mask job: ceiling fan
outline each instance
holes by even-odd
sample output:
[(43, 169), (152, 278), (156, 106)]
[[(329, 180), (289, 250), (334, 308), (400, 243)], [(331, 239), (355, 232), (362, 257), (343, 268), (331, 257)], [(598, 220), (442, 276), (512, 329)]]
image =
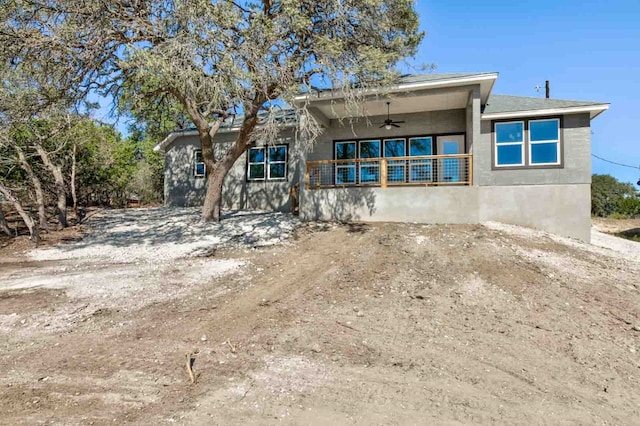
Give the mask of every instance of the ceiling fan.
[(405, 121), (395, 121), (390, 119), (390, 102), (388, 101), (386, 102), (387, 108), (387, 118), (384, 122), (379, 128), (383, 128), (383, 127), (388, 130), (389, 130), (393, 127), (400, 128), (399, 124), (405, 123)]

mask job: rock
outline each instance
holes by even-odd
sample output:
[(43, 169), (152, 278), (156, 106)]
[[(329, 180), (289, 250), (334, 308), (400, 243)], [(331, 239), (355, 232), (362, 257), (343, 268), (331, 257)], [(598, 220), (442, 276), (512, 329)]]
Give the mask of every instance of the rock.
[(201, 335), (203, 336), (199, 339), (203, 342), (206, 342), (207, 340), (207, 339), (206, 335)]
[(319, 353), (321, 352), (321, 348), (319, 344), (317, 343), (316, 343), (311, 346), (311, 351), (315, 353)]
[(358, 311), (356, 314), (357, 317), (364, 317), (364, 313), (362, 311)]

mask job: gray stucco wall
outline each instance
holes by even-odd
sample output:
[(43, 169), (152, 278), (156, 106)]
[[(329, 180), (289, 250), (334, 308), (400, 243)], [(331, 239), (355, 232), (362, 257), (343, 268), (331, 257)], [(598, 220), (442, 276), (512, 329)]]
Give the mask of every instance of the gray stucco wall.
[[(230, 209), (247, 209), (277, 211), (285, 211), (290, 210), (290, 188), (295, 182), (295, 178), (300, 175), (301, 159), (301, 153), (293, 130), (288, 130), (283, 132), (277, 143), (286, 143), (289, 147), (288, 177), (286, 181), (246, 181), (246, 154), (242, 155), (236, 162), (225, 179), (223, 190), (223, 208)], [(165, 154), (165, 206), (198, 206), (202, 204), (206, 191), (206, 179), (202, 177), (195, 177), (193, 172), (195, 151), (201, 148), (198, 136), (184, 136), (175, 140)], [(220, 152), (230, 143), (235, 140), (237, 133), (224, 133), (216, 135), (215, 152)]]
[(493, 221), (530, 227), (589, 242), (591, 222), (590, 215), (590, 184), (577, 184), (573, 185), (543, 185), (447, 187), (419, 187), (355, 188), (304, 190), (301, 199), (301, 217), (307, 220), (380, 221), (430, 223), (467, 223), (471, 224)]
[(561, 133), (564, 151), (562, 155), (564, 164), (563, 168), (551, 168), (504, 170), (492, 170), (492, 160), (493, 140), (491, 120), (483, 120), (481, 127), (480, 143), (474, 144), (474, 184), (482, 186), (562, 184), (591, 184), (591, 135), (589, 113), (568, 115), (563, 117), (563, 126)]

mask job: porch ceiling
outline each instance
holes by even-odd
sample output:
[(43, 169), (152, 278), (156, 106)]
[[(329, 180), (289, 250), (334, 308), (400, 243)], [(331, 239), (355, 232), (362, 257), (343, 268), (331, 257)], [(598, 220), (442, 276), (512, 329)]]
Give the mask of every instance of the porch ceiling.
[(387, 114), (387, 108), (386, 101), (390, 102), (390, 113), (391, 117), (398, 114), (402, 114), (440, 110), (459, 109), (467, 107), (470, 90), (461, 90), (459, 91), (450, 91), (442, 93), (431, 93), (427, 92), (419, 93), (411, 93), (400, 95), (380, 96), (360, 103), (357, 111), (347, 110), (344, 103), (332, 101), (314, 103), (314, 107), (328, 119), (336, 119), (342, 117), (381, 116)]

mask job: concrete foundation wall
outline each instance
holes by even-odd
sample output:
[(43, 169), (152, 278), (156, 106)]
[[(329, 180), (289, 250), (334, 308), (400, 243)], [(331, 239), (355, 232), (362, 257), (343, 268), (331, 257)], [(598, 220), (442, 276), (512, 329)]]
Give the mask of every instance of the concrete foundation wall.
[(590, 184), (585, 184), (571, 185), (531, 185), (484, 187), (391, 187), (386, 189), (378, 188), (353, 188), (306, 190), (301, 195), (301, 217), (306, 220), (378, 221), (430, 223), (478, 223), (493, 221), (530, 227), (590, 242)]
[(386, 189), (365, 187), (307, 190), (302, 193), (300, 214), (303, 219), (310, 220), (371, 221), (435, 223), (478, 223), (478, 187), (390, 187)]
[[(246, 181), (246, 154), (242, 155), (236, 162), (225, 179), (223, 190), (223, 209), (246, 209), (276, 211), (290, 211), (290, 188), (296, 181), (296, 177), (300, 175), (301, 155), (293, 131), (285, 131), (277, 143), (288, 143), (288, 179), (284, 181)], [(193, 172), (195, 153), (200, 147), (198, 136), (179, 137), (165, 154), (165, 206), (198, 206), (202, 205), (206, 192), (206, 179), (202, 177), (195, 177)], [(235, 140), (237, 134), (233, 133), (217, 135), (214, 147), (218, 156), (231, 143)]]
[(525, 226), (543, 230), (555, 234), (579, 239), (590, 243), (591, 222), (590, 209), (591, 201), (590, 184), (577, 184), (573, 185), (532, 185), (485, 187), (480, 187), (479, 196), (479, 222), (493, 221)]

